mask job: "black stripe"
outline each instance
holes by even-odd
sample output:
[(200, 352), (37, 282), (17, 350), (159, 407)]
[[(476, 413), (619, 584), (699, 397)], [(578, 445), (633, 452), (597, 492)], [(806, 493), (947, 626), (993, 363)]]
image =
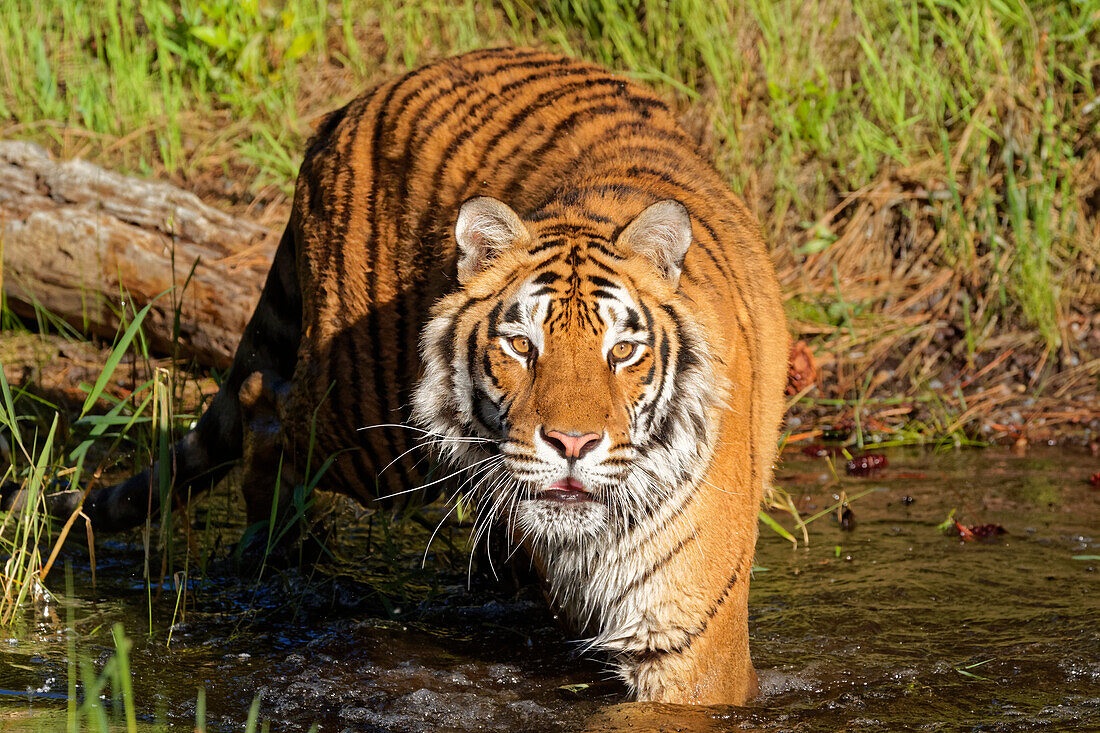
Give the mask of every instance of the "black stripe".
[(613, 194), (615, 198), (621, 198), (625, 194), (632, 194), (653, 202), (657, 200), (653, 191), (639, 188), (629, 184), (611, 184), (601, 183), (576, 186), (564, 191), (557, 191), (549, 195), (536, 207), (536, 211), (547, 209), (560, 213), (565, 210), (584, 206), (586, 197), (591, 194), (596, 194), (602, 196)]
[(528, 250), (528, 254), (534, 255), (551, 248), (565, 245), (566, 241), (562, 238), (553, 238), (541, 242), (536, 246)]
[[(405, 74), (389, 87), (383, 97), (373, 121), (373, 128), (370, 138), (371, 167), (369, 173), (372, 177), (369, 195), (364, 203), (370, 227), (367, 236), (374, 240), (362, 243), (367, 255), (366, 272), (353, 275), (343, 271), (341, 286), (351, 286), (361, 275), (365, 278), (364, 287), (370, 306), (365, 318), (367, 329), (367, 349), (361, 349), (356, 336), (349, 331), (349, 345), (361, 354), (366, 350), (367, 358), (356, 368), (349, 368), (356, 398), (352, 400), (344, 400), (344, 413), (355, 412), (360, 427), (367, 423), (363, 407), (366, 397), (363, 383), (367, 365), (373, 372), (374, 402), (378, 407), (380, 421), (385, 422), (388, 408), (386, 376), (379, 356), (385, 352), (380, 333), (379, 319), (374, 309), (377, 301), (377, 258), (383, 246), (377, 224), (379, 218), (377, 209), (382, 183), (380, 173), (381, 143), (387, 117), (385, 113), (399, 88), (408, 82), (426, 74), (431, 67), (425, 67)], [(371, 435), (365, 442), (375, 473), (381, 465), (372, 445), (383, 436), (391, 458), (400, 455), (394, 430), (384, 429), (384, 436)], [(348, 246), (347, 235), (351, 217), (345, 207), (342, 221), (338, 222), (340, 232), (335, 239), (339, 251)], [(406, 466), (399, 462), (397, 480), (404, 482), (409, 478)], [(407, 439), (402, 434), (400, 443), (407, 448)], [(359, 138), (358, 124), (354, 138)], [(348, 186), (349, 197), (352, 187)]]
[(491, 334), (495, 333), (498, 325), (500, 315), (503, 309), (503, 302), (498, 301), (489, 312), (488, 319), (488, 333)]
[(699, 626), (696, 630), (687, 632), (687, 639), (682, 643), (666, 650), (653, 650), (656, 652), (666, 654), (682, 654), (688, 651), (696, 639), (706, 631), (710, 622), (721, 608), (738, 579), (739, 575), (738, 571), (741, 561), (739, 561), (721, 593), (708, 610), (704, 618), (700, 621)]
[[(572, 223), (557, 223), (540, 227), (539, 232), (539, 237), (544, 237), (550, 235), (566, 235), (579, 238), (585, 237), (598, 238), (602, 236), (600, 232), (584, 226)], [(533, 214), (527, 218), (530, 221), (534, 221)]]
[(474, 417), (490, 434), (500, 434), (501, 429), (499, 405), (488, 395), (480, 385), (475, 385), (473, 392)]
[(467, 350), (466, 356), (468, 375), (473, 387), (471, 396), (473, 417), (485, 427), (489, 433), (493, 433), (493, 427), (482, 416), (482, 406), (485, 401), (493, 402), (480, 386), (476, 371), (477, 345), (477, 331), (481, 324), (476, 324), (468, 335), (466, 344)]
[(622, 261), (626, 259), (619, 253), (611, 249), (602, 242), (598, 240), (589, 240), (587, 243), (589, 249), (597, 252), (604, 256), (616, 261)]
[[(671, 304), (664, 303), (659, 306), (673, 323), (675, 329), (678, 346), (676, 357), (673, 391), (674, 396), (690, 371), (700, 363), (694, 352), (693, 346), (684, 329), (682, 320)], [(667, 448), (671, 447), (672, 432), (675, 426), (676, 419), (680, 417), (676, 408), (675, 397), (669, 409), (658, 418), (658, 422), (648, 443), (655, 441), (663, 447)], [(667, 353), (662, 350), (662, 368), (667, 370)], [(666, 382), (662, 380), (662, 391)]]
[(456, 375), (454, 371), (455, 352), (454, 347), (460, 322), (470, 309), (475, 306), (497, 297), (497, 292), (483, 297), (471, 297), (461, 304), (450, 321), (444, 333), (441, 346), (445, 362), (449, 372), (450, 382), (448, 394), (453, 395), (458, 394)]
[[(432, 81), (437, 87), (430, 95), (423, 95), (428, 86), (418, 86), (407, 91), (399, 103), (390, 99), (386, 117), (392, 121), (390, 128), (394, 134), (414, 115), (430, 109), (449, 95), (462, 94), (463, 90), (484, 88), (486, 81), (507, 73), (561, 66), (564, 60), (557, 57), (547, 58), (534, 51), (515, 51), (506, 53), (485, 51), (463, 56), (461, 68), (457, 60), (447, 61), (432, 66), (440, 71)], [(395, 303), (395, 329), (405, 328), (404, 337), (397, 337), (395, 360), (398, 379), (415, 371), (410, 366), (410, 359), (414, 359), (420, 328), (419, 318), (410, 318), (409, 313), (422, 314), (428, 310), (428, 299), (434, 296), (430, 284), (430, 273), (438, 266), (432, 259), (438, 250), (439, 231), (417, 227), (411, 237), (394, 236), (395, 258), (399, 264), (402, 258), (400, 243), (404, 240), (417, 243), (409, 254), (412, 282), (398, 282), (400, 292)], [(430, 120), (418, 119), (405, 137), (402, 155), (394, 166), (399, 179), (393, 190), (398, 192), (398, 207), (391, 219), (391, 224), (406, 221), (409, 177), (415, 166), (414, 158), (422, 155), (423, 141), (460, 107), (456, 104), (440, 105)], [(406, 406), (403, 417), (408, 418), (411, 401), (407, 390), (393, 390), (391, 405)], [(471, 59), (497, 58), (495, 64), (486, 69), (467, 70)], [(415, 95), (421, 95), (422, 103), (413, 105), (406, 104)], [(489, 101), (493, 95), (487, 93), (482, 103)], [(435, 213), (433, 207), (427, 206), (428, 213)]]
[(555, 283), (562, 279), (561, 275), (553, 271), (546, 271), (535, 278), (532, 282), (536, 285), (545, 285)]
[[(383, 168), (382, 140), (384, 132), (392, 137), (409, 115), (427, 109), (439, 99), (454, 91), (453, 74), (448, 72), (449, 62), (440, 62), (404, 76), (387, 94), (376, 120), (371, 153), (375, 187), (368, 202), (372, 219), (371, 234), (375, 240), (368, 266), (368, 286), (372, 307), (376, 301), (378, 260), (381, 255), (383, 232), (389, 234), (379, 203)], [(413, 282), (402, 282), (399, 264), (403, 257), (401, 246), (402, 237), (396, 235), (390, 243), (393, 250), (395, 283), (398, 293), (394, 301), (393, 328), (397, 331), (406, 330), (404, 337), (399, 334), (392, 345), (381, 344), (381, 325), (376, 317), (369, 318), (369, 337), (375, 354), (384, 354), (383, 347), (393, 351), (396, 380), (388, 380), (382, 368), (375, 368), (376, 400), (386, 408), (383, 412), (397, 412), (410, 403), (406, 390), (384, 389), (387, 381), (401, 382), (403, 376), (410, 373), (410, 352), (416, 348), (419, 326), (409, 315), (410, 310), (419, 314), (425, 311), (423, 299), (427, 284), (425, 277)], [(425, 127), (422, 121), (419, 127), (412, 129), (406, 138), (400, 164), (395, 166), (399, 181), (389, 191), (397, 193), (398, 211), (390, 213), (389, 223), (404, 221), (412, 156), (420, 152), (414, 145), (418, 133)], [(476, 71), (468, 75), (474, 80), (499, 74), (516, 67), (531, 63), (553, 65), (560, 60), (550, 59), (534, 62), (524, 59), (517, 63), (497, 63), (486, 75)], [(434, 248), (421, 245), (411, 254), (414, 261), (411, 271), (415, 273), (429, 273), (426, 257)], [(526, 57), (534, 52), (504, 54), (491, 51), (481, 51), (464, 58), (463, 63), (495, 56), (513, 59), (518, 55)], [(411, 109), (407, 103), (410, 98), (425, 91), (432, 84), (437, 85), (432, 94), (424, 96), (423, 103)], [(408, 83), (425, 75), (430, 71), (435, 75), (426, 85)], [(400, 454), (408, 448), (407, 434), (402, 431)], [(398, 451), (391, 431), (386, 431), (390, 436), (387, 442), (391, 450)], [(394, 108), (394, 100), (399, 90), (406, 92)], [(409, 417), (407, 407), (400, 417), (404, 420)], [(401, 462), (401, 471), (404, 478), (406, 462)], [(445, 109), (452, 113), (456, 106), (448, 105)]]
[(683, 187), (668, 171), (655, 169), (647, 166), (632, 165), (627, 168), (626, 173), (632, 177), (644, 175), (648, 175), (656, 178), (667, 184), (683, 188)]
[(626, 306), (627, 316), (625, 324), (625, 328), (635, 332), (642, 331), (642, 326), (641, 319), (638, 312), (634, 309)]
[[(487, 72), (471, 74), (461, 85), (454, 88), (460, 94), (465, 90), (468, 94), (479, 93), (485, 95), (472, 104), (466, 105), (459, 104), (443, 105), (438, 116), (425, 120), (420, 120), (407, 139), (406, 152), (402, 167), (410, 170), (413, 166), (408, 153), (415, 147), (418, 155), (424, 141), (430, 138), (442, 127), (444, 122), (460, 114), (463, 118), (457, 135), (452, 134), (445, 152), (438, 159), (428, 191), (439, 192), (442, 172), (451, 161), (457, 149), (466, 139), (480, 132), (482, 124), (475, 124), (473, 117), (490, 105), (495, 105), (494, 110), (508, 103), (503, 96), (505, 89), (515, 88), (559, 73), (568, 66), (565, 58), (552, 61), (530, 61), (498, 66)], [(499, 93), (493, 93), (485, 83), (507, 72), (536, 69), (536, 72), (512, 81), (505, 85)], [(420, 212), (414, 231), (423, 231), (424, 212)], [(431, 103), (441, 100), (446, 94), (440, 94)], [(545, 70), (547, 66), (558, 67), (549, 71)]]
[[(301, 224), (304, 237), (307, 224), (321, 242), (342, 242), (350, 219), (349, 210), (354, 188), (351, 183), (355, 178), (349, 151), (357, 142), (359, 129), (366, 119), (365, 111), (374, 97), (373, 93), (349, 103), (342, 117), (348, 127), (343, 138), (325, 142), (324, 158), (308, 159), (310, 165), (299, 176), (316, 179), (316, 198), (311, 196), (311, 207), (321, 205), (320, 212), (311, 208), (311, 216)], [(361, 386), (352, 378), (352, 384), (344, 387), (351, 390), (356, 399), (343, 401), (342, 405), (331, 404), (319, 420), (329, 428), (322, 435), (339, 436), (366, 424), (362, 409)], [(334, 340), (330, 349), (317, 360), (318, 373), (312, 383), (314, 399), (318, 401), (326, 385), (334, 384), (335, 375), (350, 368), (351, 353), (341, 353), (338, 341)], [(332, 286), (340, 293), (340, 285), (345, 279), (346, 265), (342, 246), (335, 246), (328, 253), (332, 258), (327, 268), (322, 264), (320, 275), (337, 280)], [(372, 475), (379, 464), (369, 439), (358, 440), (371, 462), (370, 471), (363, 475)], [(357, 476), (352, 476), (349, 485), (363, 488), (368, 495), (372, 492)], [(351, 461), (356, 464), (356, 469), (362, 468), (363, 456), (354, 451)], [(323, 298), (326, 288), (321, 286), (319, 296)], [(345, 125), (341, 124), (335, 127), (336, 133)], [(338, 469), (346, 465), (346, 461), (338, 464)], [(337, 445), (336, 451), (345, 446)]]
[(653, 318), (650, 310), (644, 301), (639, 300), (638, 303), (644, 317), (646, 330), (650, 333), (650, 341), (652, 345), (653, 333)]
[[(616, 598), (616, 604), (646, 584), (653, 575), (663, 568), (689, 543), (697, 539), (696, 533), (692, 533), (682, 539), (662, 557), (646, 569), (640, 576), (636, 577), (633, 581), (620, 591)], [(667, 526), (668, 521), (662, 523)]]
[(592, 138), (588, 143), (577, 150), (573, 156), (562, 164), (562, 170), (572, 170), (583, 161), (587, 163), (595, 161), (614, 163), (616, 170), (620, 163), (618, 156), (618, 148), (602, 158), (597, 157), (599, 149), (608, 147), (609, 141), (618, 141), (628, 138), (630, 133), (641, 135), (643, 139), (678, 143), (683, 150), (695, 150), (695, 143), (680, 130), (676, 128), (657, 127), (653, 121), (635, 120), (621, 120)]
[(653, 423), (656, 417), (655, 410), (660, 401), (665, 389), (668, 372), (669, 351), (667, 343), (668, 339), (667, 334), (662, 332), (653, 336), (658, 339), (658, 356), (654, 363), (660, 367), (660, 379), (651, 401), (640, 409), (638, 415), (639, 419), (645, 418), (645, 432), (650, 435), (645, 444), (649, 444), (652, 438)]
[(582, 300), (583, 310), (590, 331), (594, 334), (599, 334), (601, 331), (602, 321), (594, 309), (587, 306)]
[(599, 261), (598, 259), (590, 257), (588, 262), (596, 268), (606, 273), (613, 275), (618, 275), (619, 273), (613, 268)]
[[(570, 133), (580, 122), (592, 119), (597, 112), (605, 112), (609, 114), (626, 111), (621, 104), (616, 104), (617, 96), (608, 97), (604, 96), (591, 100), (586, 98), (582, 101), (599, 101), (604, 100), (601, 104), (580, 108), (558, 122), (549, 130), (543, 143), (526, 155), (522, 163), (515, 167), (502, 190), (511, 190), (520, 181), (526, 179), (533, 170), (542, 164), (548, 152), (568, 138)], [(654, 98), (634, 98), (655, 106), (664, 104)], [(592, 81), (603, 83), (615, 83), (614, 79), (596, 79)], [(494, 174), (499, 167), (499, 164), (493, 169)], [(643, 124), (641, 120), (636, 120), (636, 124)]]
[[(352, 165), (354, 157), (348, 153), (355, 145), (359, 138), (359, 132), (366, 119), (366, 113), (377, 93), (377, 89), (370, 94), (349, 104), (344, 117), (351, 121), (342, 145), (333, 147), (325, 172), (331, 177), (322, 188), (332, 187), (334, 198), (332, 210), (320, 212), (320, 220), (328, 230), (322, 234), (332, 241), (341, 244), (345, 242), (350, 221), (349, 211), (354, 189), (352, 182), (355, 177)], [(331, 250), (333, 270), (343, 276), (346, 268), (342, 246), (336, 246)], [(350, 109), (355, 104), (355, 110)]]
[[(656, 398), (652, 404), (655, 406), (659, 401), (664, 392), (669, 372), (670, 352), (669, 339), (667, 335), (663, 333), (658, 347), (660, 368), (661, 372), (661, 380)], [(649, 421), (649, 426), (652, 427), (653, 417), (652, 414)]]
[(501, 392), (504, 391), (499, 381), (493, 371), (491, 360), (488, 350), (482, 353), (482, 369), (491, 382), (495, 389)]
[(689, 370), (701, 364), (700, 359), (695, 352), (694, 345), (683, 327), (683, 320), (672, 305), (668, 303), (663, 303), (659, 306), (675, 324), (678, 339), (682, 348), (678, 349), (676, 366), (678, 378)]
[[(534, 110), (545, 106), (548, 97), (556, 98), (599, 81), (599, 77), (593, 78), (591, 70), (569, 65), (568, 59), (559, 59), (558, 68), (542, 71), (513, 80), (502, 86), (499, 91), (462, 110), (464, 117), (463, 129), (449, 140), (448, 145), (439, 156), (427, 191), (438, 191), (449, 167), (457, 158), (456, 153), (461, 145), (484, 129), (484, 120), (474, 120), (490, 103), (495, 103), (494, 107), (485, 111), (493, 113), (512, 103), (521, 103), (521, 110), (518, 115), (513, 115), (503, 129), (492, 138), (498, 140), (504, 135), (512, 133), (513, 120), (527, 118)], [(540, 96), (538, 104), (522, 104), (522, 97), (509, 98), (509, 93), (543, 79), (554, 78), (563, 81), (577, 76), (580, 80), (560, 84), (551, 94)], [(463, 160), (472, 172), (467, 177), (463, 191), (468, 191), (473, 180), (493, 180), (483, 168), (484, 161), (493, 146), (487, 143), (481, 147), (482, 153), (476, 165)], [(432, 212), (421, 212), (413, 229), (418, 232), (423, 231), (427, 216)], [(502, 191), (512, 191), (513, 187), (503, 187)]]
[[(699, 487), (694, 484), (681, 483), (674, 495), (659, 503), (648, 503), (643, 506), (641, 511), (628, 516), (628, 530), (632, 533), (640, 527), (650, 530), (638, 538), (630, 537), (635, 548), (643, 542), (648, 542), (663, 527), (669, 526), (683, 515), (699, 493)], [(679, 499), (680, 503), (669, 515), (663, 518), (659, 524), (652, 522), (652, 518), (654, 514), (670, 504), (673, 499)]]

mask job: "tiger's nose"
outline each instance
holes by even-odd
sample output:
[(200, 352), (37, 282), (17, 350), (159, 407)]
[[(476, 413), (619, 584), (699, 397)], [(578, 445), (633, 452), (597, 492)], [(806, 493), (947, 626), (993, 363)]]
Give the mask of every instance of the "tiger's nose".
[(590, 433), (582, 435), (574, 431), (567, 433), (554, 430), (548, 431), (540, 429), (541, 437), (564, 458), (571, 459), (579, 459), (596, 447), (602, 438), (602, 434)]

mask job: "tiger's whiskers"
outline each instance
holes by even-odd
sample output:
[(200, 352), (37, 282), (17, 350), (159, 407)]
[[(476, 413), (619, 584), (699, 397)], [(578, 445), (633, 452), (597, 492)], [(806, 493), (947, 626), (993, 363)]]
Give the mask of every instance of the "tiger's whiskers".
[(407, 489), (376, 497), (375, 501), (388, 499), (427, 488), (445, 481), (465, 471), (471, 470), (490, 461), (502, 459), (499, 455), (493, 455), (457, 469), (442, 477), (425, 484)]

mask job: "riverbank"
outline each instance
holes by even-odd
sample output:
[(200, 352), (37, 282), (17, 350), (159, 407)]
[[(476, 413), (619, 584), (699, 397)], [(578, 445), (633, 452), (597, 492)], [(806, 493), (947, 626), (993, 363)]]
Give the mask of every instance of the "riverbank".
[[(467, 48), (506, 43), (533, 44), (587, 57), (656, 87), (679, 111), (683, 124), (759, 218), (780, 273), (791, 331), (815, 357), (818, 378), (795, 386), (790, 425), (796, 435), (830, 424), (880, 425), (891, 433), (955, 439), (1040, 440), (1063, 433), (1095, 434), (1100, 410), (1100, 112), (1100, 5), (875, 2), (751, 2), (728, 6), (691, 0), (640, 4), (504, 2), (485, 11), (469, 3), (295, 0), (273, 3), (131, 1), (77, 9), (65, 3), (19, 0), (0, 22), (0, 136), (38, 141), (62, 160), (78, 155), (119, 171), (172, 181), (214, 205), (275, 230), (281, 229), (305, 139), (322, 115), (388, 75)], [(17, 326), (9, 312), (0, 325)]]

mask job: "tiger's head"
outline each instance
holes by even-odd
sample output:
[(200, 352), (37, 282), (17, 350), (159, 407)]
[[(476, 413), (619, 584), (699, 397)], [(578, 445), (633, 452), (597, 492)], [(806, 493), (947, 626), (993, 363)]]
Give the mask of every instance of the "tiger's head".
[(677, 288), (692, 236), (690, 215), (682, 204), (667, 199), (647, 207), (615, 235), (605, 238), (584, 224), (545, 219), (525, 223), (506, 203), (480, 196), (462, 205), (455, 229), (460, 289), (437, 303), (421, 339), (423, 373), (413, 398), (413, 415), (449, 461), (462, 465), (463, 493), (474, 495), (483, 525), (504, 519), (515, 538), (535, 548), (598, 540), (609, 533), (624, 532), (674, 499), (677, 490), (699, 477), (711, 454), (717, 406), (725, 397), (724, 385), (716, 378), (711, 348), (692, 310), (698, 307)]

